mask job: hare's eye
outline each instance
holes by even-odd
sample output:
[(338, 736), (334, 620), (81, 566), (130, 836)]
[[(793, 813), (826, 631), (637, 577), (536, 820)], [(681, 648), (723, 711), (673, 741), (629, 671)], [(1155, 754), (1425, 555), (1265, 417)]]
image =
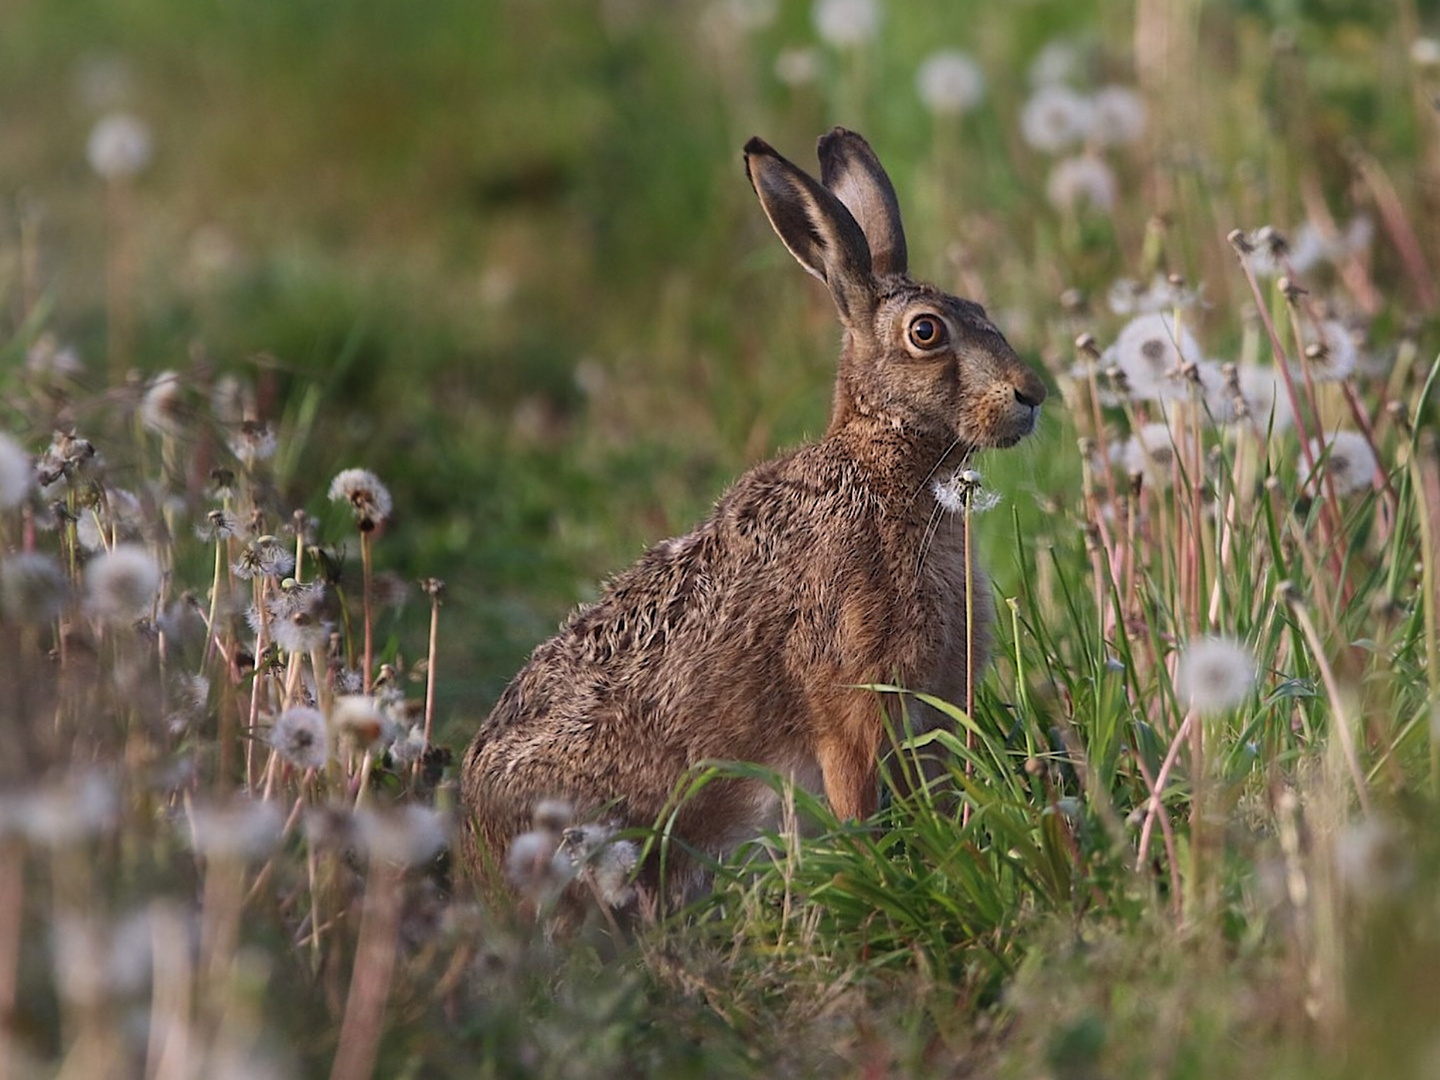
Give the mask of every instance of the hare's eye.
[(908, 333), (910, 343), (921, 349), (930, 351), (946, 343), (946, 329), (943, 321), (933, 315), (923, 314), (914, 318), (909, 324)]

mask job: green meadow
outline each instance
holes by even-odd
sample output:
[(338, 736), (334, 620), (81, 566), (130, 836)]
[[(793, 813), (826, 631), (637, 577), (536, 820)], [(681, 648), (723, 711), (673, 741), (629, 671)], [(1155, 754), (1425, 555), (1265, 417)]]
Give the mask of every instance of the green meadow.
[[(185, 1), (12, 0), (0, 31), (0, 813), (0, 1077), (1176, 1076), (1392, 1077), (1440, 1070), (1433, 1002), (1440, 987), (1440, 389), (1440, 5), (1430, 0), (779, 0)], [(690, 529), (743, 470), (825, 431), (840, 333), (830, 298), (777, 241), (745, 178), (740, 149), (753, 134), (812, 171), (816, 136), (838, 124), (866, 134), (895, 180), (916, 276), (979, 302), (1051, 391), (1033, 437), (972, 459), (982, 485), (960, 500), (997, 599), (992, 658), (972, 703), (943, 703), (957, 801), (888, 791), (873, 822), (838, 821), (818, 798), (776, 783), (792, 823), (714, 868), (714, 889), (690, 906), (558, 920), (554, 882), (517, 876), (515, 897), (484, 896), (449, 854), (463, 748), (528, 652), (650, 545)], [(690, 789), (755, 767), (719, 761), (686, 779)]]

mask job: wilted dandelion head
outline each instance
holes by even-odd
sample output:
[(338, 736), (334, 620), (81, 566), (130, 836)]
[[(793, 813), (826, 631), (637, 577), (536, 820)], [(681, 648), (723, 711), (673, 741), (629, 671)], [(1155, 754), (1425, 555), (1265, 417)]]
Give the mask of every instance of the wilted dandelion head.
[(392, 509), (392, 501), (388, 489), (372, 472), (363, 469), (354, 468), (343, 471), (335, 476), (330, 486), (328, 495), (331, 501), (348, 503), (354, 512), (361, 531), (369, 532), (388, 519)]
[(103, 491), (103, 497), (81, 512), (76, 523), (76, 540), (88, 551), (97, 552), (111, 545), (112, 541), (141, 539), (145, 530), (145, 513), (139, 497), (126, 489), (108, 488)]
[(119, 544), (111, 551), (95, 556), (86, 567), (86, 607), (90, 614), (103, 620), (115, 622), (134, 621), (150, 611), (162, 579), (161, 570), (155, 559), (144, 547), (134, 544)]
[(338, 736), (348, 741), (360, 750), (379, 749), (390, 742), (394, 734), (394, 726), (373, 696), (358, 694), (348, 694), (336, 697), (330, 717), (331, 726)]
[(978, 65), (970, 56), (958, 50), (948, 49), (931, 54), (919, 67), (916, 78), (917, 91), (924, 106), (934, 115), (960, 115), (973, 109), (984, 97), (985, 79)]
[(560, 851), (561, 835), (547, 831), (533, 831), (517, 835), (512, 841), (506, 853), (506, 878), (516, 891), (536, 903), (544, 903), (554, 898), (570, 883), (575, 873), (575, 864), (567, 853)]
[(300, 770), (323, 768), (329, 759), (330, 746), (329, 731), (323, 714), (312, 708), (301, 706), (285, 710), (276, 719), (270, 733), (269, 743), (286, 762)]
[(1023, 138), (1032, 147), (1046, 153), (1060, 152), (1085, 140), (1089, 134), (1093, 123), (1093, 106), (1087, 98), (1066, 86), (1055, 84), (1046, 84), (1037, 88), (1025, 105), (1021, 115), (1021, 129)]
[(272, 852), (281, 840), (284, 815), (277, 805), (268, 801), (237, 798), (230, 802), (195, 806), (190, 815), (191, 843), (196, 852), (209, 858), (248, 861), (264, 858)]
[(67, 345), (61, 345), (53, 333), (45, 332), (38, 336), (26, 351), (26, 370), (32, 376), (46, 383), (53, 383), (78, 377), (84, 373), (84, 365), (75, 349)]
[(139, 418), (146, 429), (160, 436), (173, 438), (183, 434), (185, 407), (183, 388), (178, 373), (166, 370), (159, 373), (150, 380), (139, 407)]
[(1205, 716), (1228, 711), (1243, 702), (1252, 690), (1257, 678), (1256, 662), (1250, 650), (1235, 640), (1221, 637), (1203, 637), (1187, 643), (1180, 651), (1176, 667), (1175, 686), (1181, 705)]
[(1117, 185), (1114, 173), (1104, 161), (1092, 155), (1082, 154), (1061, 160), (1052, 169), (1047, 184), (1047, 196), (1054, 207), (1063, 212), (1076, 212), (1083, 206), (1104, 212), (1112, 210), (1115, 204)]
[(774, 65), (775, 78), (781, 83), (792, 88), (810, 85), (818, 81), (821, 71), (821, 59), (818, 50), (808, 47), (794, 47), (781, 50), (777, 56)]
[(817, 0), (811, 12), (818, 36), (828, 44), (840, 48), (858, 47), (870, 42), (877, 35), (880, 19), (880, 10), (876, 0)]
[(60, 566), (49, 556), (36, 552), (26, 552), (9, 557), (0, 562), (0, 610), (8, 620), (35, 624), (48, 622), (60, 614), (68, 600), (69, 584)]
[(29, 457), (17, 441), (4, 432), (0, 432), (0, 512), (10, 510), (21, 504), (29, 493), (32, 484), (33, 468)]
[(325, 585), (319, 581), (300, 584), (288, 582), (268, 598), (267, 607), (270, 618), (270, 630), (274, 640), (286, 653), (306, 655), (328, 644), (332, 626), (327, 617), (327, 595)]
[(92, 129), (87, 142), (87, 158), (92, 169), (106, 181), (134, 177), (145, 169), (151, 159), (152, 145), (149, 129), (142, 121), (130, 114), (117, 112), (102, 117)]
[(396, 765), (402, 766), (409, 765), (423, 758), (428, 747), (423, 727), (417, 724), (411, 726), (406, 734), (396, 739), (389, 749), (392, 760)]
[(1138, 141), (1144, 132), (1147, 116), (1145, 105), (1139, 94), (1131, 88), (1117, 85), (1111, 85), (1102, 88), (1091, 97), (1093, 119), (1090, 136), (1095, 143), (1108, 146), (1129, 144)]
[(1202, 355), (1197, 341), (1186, 327), (1181, 327), (1178, 339), (1173, 316), (1158, 311), (1138, 316), (1123, 328), (1113, 347), (1113, 362), (1123, 372), (1130, 397), (1141, 400), (1163, 400), (1184, 396), (1187, 384), (1178, 376), (1186, 361), (1199, 361)]
[(283, 577), (293, 572), (295, 564), (294, 555), (289, 546), (280, 542), (276, 537), (267, 535), (258, 537), (246, 544), (232, 568), (236, 576), (243, 579), (250, 579), (258, 576)]
[[(1355, 371), (1360, 351), (1349, 328), (1339, 321), (1331, 319), (1309, 327), (1303, 331), (1305, 361), (1314, 382), (1341, 382)], [(1299, 376), (1302, 371), (1301, 365), (1295, 364), (1292, 369)]]
[(212, 509), (194, 526), (195, 537), (203, 541), (211, 543), (222, 541), (239, 533), (239, 522), (234, 514), (220, 509)]
[(1338, 498), (1370, 489), (1379, 463), (1365, 436), (1353, 431), (1337, 431), (1323, 444), (1317, 440), (1310, 440), (1310, 450), (1316, 461), (1316, 474), (1306, 467), (1302, 475), (1302, 486), (1309, 486), (1318, 475), (1329, 479)]
[(611, 908), (623, 907), (634, 898), (633, 875), (639, 861), (639, 849), (633, 841), (614, 839), (615, 828), (598, 822), (569, 828), (564, 832), (559, 849), (560, 853), (571, 861), (572, 872), (592, 884), (600, 901)]
[(383, 811), (362, 809), (356, 812), (354, 822), (360, 847), (370, 860), (406, 867), (422, 866), (434, 858), (447, 845), (450, 829), (450, 818), (436, 810), (414, 803), (408, 803), (399, 807)]
[(238, 460), (248, 467), (253, 468), (257, 463), (273, 456), (277, 447), (277, 439), (272, 429), (264, 421), (245, 420), (240, 423), (237, 430), (231, 435), (228, 441), (232, 452)]
[(1398, 894), (1411, 884), (1414, 877), (1414, 864), (1410, 850), (1396, 830), (1384, 821), (1372, 816), (1346, 824), (1335, 836), (1334, 845), (1335, 868), (1341, 885), (1356, 899), (1366, 902), (1382, 900)]

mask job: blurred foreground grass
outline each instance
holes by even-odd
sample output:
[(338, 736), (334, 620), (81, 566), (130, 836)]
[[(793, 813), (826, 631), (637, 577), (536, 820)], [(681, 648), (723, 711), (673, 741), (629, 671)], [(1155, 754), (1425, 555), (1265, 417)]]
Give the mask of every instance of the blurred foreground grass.
[[(0, 509), (3, 553), (50, 552), (90, 600), (28, 623), (13, 576), (3, 588), (6, 738), (0, 986), (12, 1072), (158, 1075), (323, 1073), (368, 1024), (383, 1075), (811, 1074), (1364, 1075), (1422, 1070), (1437, 1052), (1424, 1020), (1437, 948), (1435, 557), (1434, 252), (1440, 12), (1429, 2), (892, 4), (870, 29), (866, 3), (600, 3), (25, 3), (10, 4), (0, 45), (0, 426), (32, 457), (71, 427), (106, 459), (102, 474), (71, 444), (50, 447), (59, 485)], [(1003, 605), (997, 663), (958, 755), (970, 784), (963, 823), (924, 803), (891, 806), (881, 835), (832, 822), (801, 849), (776, 839), (760, 862), (725, 873), (703, 909), (624, 946), (595, 931), (559, 946), (502, 910), (444, 902), (423, 867), (447, 811), (448, 774), (405, 739), (418, 720), (456, 751), (525, 654), (599, 579), (701, 516), (730, 476), (824, 427), (836, 334), (829, 302), (777, 245), (744, 182), (737, 148), (757, 132), (799, 162), (833, 122), (866, 132), (895, 176), (919, 275), (976, 298), (1061, 391), (1034, 440), (978, 464), (1003, 504), (978, 522)], [(360, 547), (401, 579), (444, 578), (433, 711), (423, 709), (429, 602), (418, 590), (376, 617), (376, 658), (399, 666), (383, 695), (390, 748), (355, 737), (309, 774), (268, 745), (281, 715), (311, 699), (333, 716), (341, 675), (372, 691), (359, 665)], [(1219, 430), (1202, 422), (1234, 408), (1218, 360), (1277, 373), (1262, 307), (1293, 364), (1320, 333), (1320, 368), (1346, 347), (1325, 320), (1364, 332), (1340, 380), (1296, 392), (1312, 435), (1368, 419), (1385, 481), (1334, 492), (1340, 456), (1268, 427), (1269, 404)], [(283, 573), (228, 580), (260, 534), (195, 535), (219, 507), (280, 536), (292, 510), (308, 510), (299, 578), (345, 564), (316, 619), (337, 625), (342, 673), (243, 620), (288, 595)], [(1049, 80), (1084, 94), (1133, 87), (1145, 109), (1142, 138), (1068, 140), (1025, 113)], [(1221, 720), (1191, 721), (1175, 663), (1206, 634), (1243, 644), (1260, 687)], [(1147, 306), (1196, 339), (1193, 390), (1144, 390), (1108, 345)], [(92, 566), (130, 539), (172, 575), (138, 633), (98, 608)], [(152, 150), (135, 175), (96, 176), (85, 151), (98, 120), (123, 111), (146, 125)], [(385, 528), (362, 537), (326, 486), (348, 466), (374, 469), (395, 499)], [(949, 86), (951, 112), (916, 92), (920, 65), (941, 49), (963, 49), (982, 77), (982, 96)], [(1251, 233), (1257, 294), (1225, 236)], [(235, 607), (206, 611), (217, 565)], [(250, 436), (275, 439), (273, 458), (236, 454)], [(121, 521), (118, 490), (136, 495), (137, 520)], [(217, 498), (211, 467), (237, 474)]]

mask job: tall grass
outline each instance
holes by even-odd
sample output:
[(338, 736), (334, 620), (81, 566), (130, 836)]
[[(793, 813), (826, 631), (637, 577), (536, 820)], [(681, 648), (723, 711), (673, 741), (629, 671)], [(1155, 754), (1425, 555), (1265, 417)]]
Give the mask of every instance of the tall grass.
[[(245, 19), (161, 0), (135, 0), (81, 26), (54, 6), (21, 6), (0, 45), (0, 182), (7, 204), (0, 250), (0, 1076), (57, 1075), (1386, 1075), (1431, 1069), (1440, 793), (1440, 469), (1434, 312), (1435, 46), (1430, 5), (1139, 4), (885, 7), (873, 29), (811, 3), (607, 4), (569, 20), (522, 5), (260, 9)], [(827, 300), (784, 262), (739, 175), (737, 146), (756, 131), (793, 155), (835, 121), (866, 131), (895, 172), (919, 271), (977, 299), (1060, 391), (1034, 441), (974, 463), (1000, 505), (974, 522), (1000, 600), (991, 668), (971, 702), (932, 702), (955, 727), (896, 743), (891, 773), (942, 746), (953, 764), (944, 791), (899, 783), (873, 822), (837, 821), (816, 797), (779, 784), (787, 825), (714, 869), (714, 890), (673, 915), (549, 921), (551, 909), (477, 896), (444, 851), (454, 826), (454, 755), (530, 644), (639, 546), (686, 527), (743, 465), (822, 427), (835, 341)], [(149, 125), (148, 153), (95, 158), (91, 122), (120, 109)], [(916, 89), (920, 64), (944, 46), (952, 82)], [(717, 761), (689, 779), (699, 786), (755, 767)]]

